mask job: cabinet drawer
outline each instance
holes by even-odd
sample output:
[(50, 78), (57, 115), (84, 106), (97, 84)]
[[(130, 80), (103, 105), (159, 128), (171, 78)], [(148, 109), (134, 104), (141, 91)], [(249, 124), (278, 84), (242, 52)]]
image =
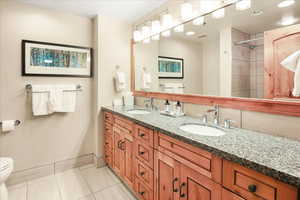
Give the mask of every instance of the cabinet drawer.
[(113, 122), (113, 114), (108, 112), (104, 112), (104, 121), (108, 122), (112, 124)]
[(233, 193), (223, 188), (222, 191), (222, 200), (246, 200)]
[(113, 126), (110, 124), (106, 122), (104, 124), (105, 133), (109, 133), (112, 134)]
[(222, 159), (206, 151), (188, 144), (175, 139), (165, 135), (160, 132), (156, 141), (156, 145), (159, 151), (163, 152), (185, 164), (189, 166), (200, 173), (210, 178), (219, 183), (221, 183), (222, 174)]
[(112, 137), (110, 136), (105, 136), (105, 141), (104, 146), (106, 151), (107, 150), (112, 151)]
[(138, 178), (146, 185), (151, 189), (153, 190), (154, 186), (154, 175), (153, 170), (146, 165), (142, 163), (142, 162), (137, 159), (135, 159), (135, 167), (134, 165), (135, 176)]
[(135, 137), (140, 140), (144, 142), (150, 146), (153, 147), (154, 135), (154, 131), (150, 129), (143, 127), (139, 125), (136, 125), (135, 128)]
[(140, 141), (136, 140), (135, 142), (135, 146), (134, 151), (135, 151), (134, 155), (141, 161), (145, 164), (152, 169), (153, 169), (154, 159), (154, 149), (151, 147), (147, 145), (146, 145)]
[(108, 166), (112, 167), (112, 151), (106, 150), (105, 151), (105, 162), (106, 162)]
[(233, 191), (246, 199), (257, 200), (262, 200), (260, 199), (269, 200), (297, 200), (297, 189), (289, 185), (280, 182), (262, 174), (239, 165), (235, 163), (224, 160), (223, 165), (223, 185), (227, 188)]
[(144, 183), (137, 178), (135, 180), (134, 189), (140, 200), (153, 200), (153, 196), (154, 196), (153, 190), (152, 190), (145, 185)]
[(126, 129), (131, 132), (133, 131), (134, 123), (131, 121), (118, 116), (115, 116), (114, 123), (123, 128), (124, 129)]

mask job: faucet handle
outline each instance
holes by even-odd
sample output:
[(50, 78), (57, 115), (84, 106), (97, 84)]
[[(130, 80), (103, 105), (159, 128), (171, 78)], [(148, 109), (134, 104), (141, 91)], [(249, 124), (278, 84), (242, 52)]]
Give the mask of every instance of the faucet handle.
[(232, 127), (231, 124), (236, 122), (236, 121), (228, 119), (225, 119), (224, 122), (224, 127), (230, 129)]
[(201, 114), (202, 120), (202, 122), (206, 124), (207, 122), (208, 124), (208, 118), (207, 114), (203, 114), (202, 116)]

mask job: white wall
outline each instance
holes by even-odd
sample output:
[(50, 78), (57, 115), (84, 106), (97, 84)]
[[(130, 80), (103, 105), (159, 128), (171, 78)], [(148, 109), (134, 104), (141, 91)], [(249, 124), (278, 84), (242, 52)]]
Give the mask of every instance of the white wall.
[[(5, 135), (0, 132), (0, 156), (9, 156), (14, 158), (16, 171), (50, 163), (55, 161), (62, 160), (93, 152), (94, 151), (93, 140), (91, 113), (92, 113), (92, 78), (60, 78), (38, 77), (25, 77), (21, 76), (21, 40), (23, 39), (74, 45), (92, 47), (93, 23), (92, 19), (67, 14), (19, 3), (13, 0), (0, 0), (0, 57), (0, 120), (13, 119), (18, 119), (23, 122), (15, 131)], [(27, 83), (38, 84), (55, 84), (64, 83), (81, 84), (84, 91), (77, 94), (77, 105), (75, 113), (61, 114), (54, 114), (50, 116), (42, 117), (32, 117), (31, 106), (31, 99), (25, 94), (25, 86)]]

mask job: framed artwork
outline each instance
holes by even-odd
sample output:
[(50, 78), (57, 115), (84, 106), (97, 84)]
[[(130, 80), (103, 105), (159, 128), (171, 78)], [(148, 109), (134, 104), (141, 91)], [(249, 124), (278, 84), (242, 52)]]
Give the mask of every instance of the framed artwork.
[(26, 40), (22, 40), (22, 76), (50, 76), (73, 77), (92, 77), (92, 65), (93, 61), (92, 52), (92, 48), (83, 47), (67, 45), (50, 43), (33, 41)]
[(180, 58), (165, 57), (159, 56), (158, 59), (158, 75), (160, 79), (183, 79), (184, 77), (184, 59)]

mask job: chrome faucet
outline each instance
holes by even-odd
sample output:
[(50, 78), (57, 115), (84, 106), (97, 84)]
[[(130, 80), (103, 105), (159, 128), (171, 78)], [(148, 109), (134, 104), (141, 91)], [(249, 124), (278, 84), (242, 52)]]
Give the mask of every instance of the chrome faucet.
[(219, 107), (219, 106), (220, 105), (215, 105), (213, 109), (211, 109), (207, 110), (207, 113), (213, 113), (214, 115), (214, 123), (215, 125), (219, 125), (220, 123)]
[(154, 105), (154, 99), (155, 98), (151, 97), (145, 100), (144, 101), (145, 107), (148, 108), (150, 107), (151, 111), (152, 110), (156, 109), (155, 110), (158, 108), (155, 106)]

